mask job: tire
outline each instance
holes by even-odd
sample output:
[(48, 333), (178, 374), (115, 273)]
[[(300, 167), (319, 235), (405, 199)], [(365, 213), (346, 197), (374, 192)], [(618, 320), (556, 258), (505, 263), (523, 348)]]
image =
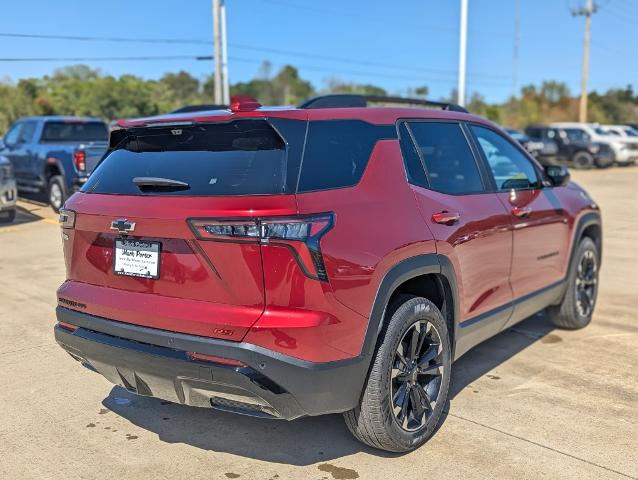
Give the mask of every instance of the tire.
[(579, 151), (574, 154), (571, 161), (573, 169), (592, 169), (595, 165), (595, 161), (593, 156), (589, 152), (583, 151)]
[(585, 236), (578, 245), (569, 269), (566, 291), (563, 300), (559, 305), (548, 307), (546, 311), (549, 318), (557, 327), (565, 329), (578, 329), (583, 328), (591, 322), (598, 291), (598, 278), (600, 259), (597, 246), (592, 239)]
[(57, 175), (50, 178), (48, 185), (47, 194), (48, 203), (54, 211), (54, 212), (59, 213), (59, 211), (63, 206), (67, 198), (67, 194), (64, 180), (62, 176)]
[[(373, 360), (359, 405), (344, 415), (346, 424), (355, 437), (369, 446), (391, 452), (406, 452), (416, 449), (430, 438), (439, 426), (444, 408), (447, 403), (451, 369), (451, 349), (446, 321), (437, 307), (427, 299), (408, 295), (400, 295), (391, 305), (386, 316), (387, 325)], [(413, 335), (417, 335), (416, 346), (417, 355), (411, 355)], [(410, 359), (419, 359), (423, 366), (419, 369)], [(419, 407), (423, 410), (422, 421), (418, 421)], [(400, 362), (400, 351), (404, 362)]]
[(17, 210), (13, 209), (7, 211), (2, 214), (0, 214), (0, 223), (12, 223), (15, 219), (16, 215), (16, 211)]

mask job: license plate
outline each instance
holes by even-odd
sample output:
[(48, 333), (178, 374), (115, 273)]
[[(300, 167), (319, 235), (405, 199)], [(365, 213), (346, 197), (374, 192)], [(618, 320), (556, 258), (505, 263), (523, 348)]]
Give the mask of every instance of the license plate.
[(159, 279), (159, 263), (161, 244), (160, 242), (126, 239), (115, 239), (114, 254), (114, 273), (118, 275), (124, 275), (144, 278)]

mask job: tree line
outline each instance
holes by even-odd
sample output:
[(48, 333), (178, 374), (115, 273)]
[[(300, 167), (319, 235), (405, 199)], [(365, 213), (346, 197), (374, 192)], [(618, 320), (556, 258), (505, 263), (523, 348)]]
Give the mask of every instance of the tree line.
[[(18, 118), (31, 115), (72, 115), (101, 117), (106, 120), (163, 114), (186, 105), (213, 103), (213, 76), (201, 80), (184, 71), (166, 74), (156, 81), (128, 74), (115, 77), (84, 65), (74, 65), (57, 70), (53, 74), (37, 78), (22, 79), (17, 82), (0, 81), (0, 133), (5, 132), (9, 125)], [(523, 87), (518, 95), (502, 103), (488, 103), (480, 93), (471, 94), (467, 106), (470, 111), (504, 125), (520, 128), (532, 123), (576, 120), (578, 116), (578, 99), (563, 82), (547, 81), (538, 86), (532, 85)], [(278, 105), (295, 104), (318, 93), (356, 93), (381, 95), (396, 94), (376, 85), (345, 82), (337, 78), (328, 79), (323, 87), (318, 89), (300, 76), (296, 67), (288, 65), (274, 72), (269, 62), (264, 62), (255, 78), (247, 82), (239, 82), (231, 85), (231, 94), (251, 95), (265, 105)], [(603, 93), (593, 92), (590, 96), (590, 118), (591, 122), (610, 123), (634, 122), (638, 120), (638, 97), (630, 85), (623, 89), (611, 89)], [(428, 87), (421, 84), (401, 93), (413, 97), (428, 97)], [(456, 96), (453, 90), (447, 100), (453, 102)]]

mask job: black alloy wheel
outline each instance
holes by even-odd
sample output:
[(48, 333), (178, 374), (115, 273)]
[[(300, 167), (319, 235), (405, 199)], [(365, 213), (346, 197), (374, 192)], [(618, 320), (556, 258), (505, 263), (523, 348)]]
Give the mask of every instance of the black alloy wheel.
[(425, 425), (435, 409), (438, 402), (444, 366), (441, 359), (442, 348), (440, 336), (433, 324), (426, 320), (415, 322), (406, 332), (398, 345), (395, 355), (390, 382), (393, 415), (399, 426), (405, 431), (412, 432), (420, 429)]

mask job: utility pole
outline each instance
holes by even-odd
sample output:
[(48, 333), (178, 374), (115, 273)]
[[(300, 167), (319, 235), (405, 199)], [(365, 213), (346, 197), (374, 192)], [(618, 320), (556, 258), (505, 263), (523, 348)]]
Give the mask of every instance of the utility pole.
[(468, 0), (461, 0), (460, 23), (460, 34), (459, 57), (459, 70), (458, 74), (457, 103), (462, 106), (465, 106), (466, 95), (465, 91), (466, 83), (466, 58), (467, 36), (467, 24), (468, 4)]
[(598, 7), (593, 0), (586, 0), (586, 5), (577, 9), (572, 9), (572, 16), (585, 16), (585, 26), (583, 46), (583, 60), (582, 67), (581, 90), (579, 113), (579, 122), (586, 123), (588, 116), (588, 86), (589, 64), (591, 33), (591, 17), (598, 9)]
[(220, 6), (221, 0), (212, 0), (213, 12), (213, 25), (214, 47), (214, 103), (219, 105), (223, 104), (222, 68), (221, 23), (221, 15)]
[(222, 48), (222, 75), (223, 79), (222, 96), (224, 105), (230, 105), (229, 83), (228, 72), (228, 57), (227, 40), (226, 17), (226, 13), (225, 0), (221, 0), (221, 26)]
[(514, 41), (513, 54), (512, 87), (512, 97), (516, 97), (518, 93), (518, 76), (519, 60), (520, 38), (520, 26), (521, 4), (520, 0), (515, 0), (515, 28)]

